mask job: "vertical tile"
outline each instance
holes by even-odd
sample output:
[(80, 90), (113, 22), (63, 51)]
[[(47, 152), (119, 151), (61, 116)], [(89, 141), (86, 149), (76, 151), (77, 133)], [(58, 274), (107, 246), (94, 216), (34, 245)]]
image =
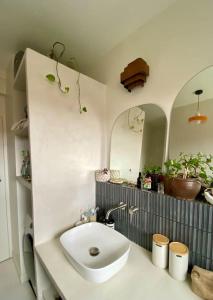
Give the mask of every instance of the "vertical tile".
[(213, 207), (212, 205), (208, 205), (208, 230), (206, 231), (211, 232), (213, 233)]
[(96, 203), (100, 208), (100, 214), (113, 206), (122, 202), (127, 203), (127, 206), (135, 205), (139, 208), (139, 212), (134, 216), (131, 223), (128, 209), (124, 211), (120, 210), (113, 212), (113, 217), (116, 222), (116, 229), (146, 249), (151, 250), (152, 246), (152, 235), (158, 232), (167, 235), (170, 240), (183, 242), (188, 245), (190, 252), (190, 263), (192, 267), (196, 263), (198, 266), (213, 270), (213, 206), (204, 203), (182, 200), (178, 200), (169, 196), (136, 189), (108, 183), (104, 183), (96, 182)]

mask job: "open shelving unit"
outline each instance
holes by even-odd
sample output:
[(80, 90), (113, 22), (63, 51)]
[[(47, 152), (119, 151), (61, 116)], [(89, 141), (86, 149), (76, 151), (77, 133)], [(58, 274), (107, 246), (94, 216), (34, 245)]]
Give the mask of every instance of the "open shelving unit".
[(22, 127), (24, 128), (20, 128), (12, 130), (15, 135), (20, 137), (27, 138), (29, 137), (29, 131), (28, 133), (29, 127), (29, 126), (30, 125), (26, 124)]
[(21, 171), (23, 160), (23, 151), (30, 151), (29, 119), (21, 126), (14, 129), (14, 125), (22, 121), (20, 120), (26, 119), (26, 111), (28, 111), (28, 105), (26, 87), (26, 56), (24, 55), (20, 64), (17, 72), (11, 83), (11, 121), (10, 119), (11, 127), (11, 135), (14, 147), (13, 151), (14, 155), (13, 170), (13, 192), (12, 209), (13, 213), (12, 220), (13, 259), (15, 264), (21, 281), (22, 282), (28, 281), (30, 279), (26, 271), (26, 265), (24, 248), (25, 230), (27, 218), (32, 218), (32, 183), (21, 176)]
[(21, 176), (18, 176), (16, 177), (18, 182), (22, 185), (29, 190), (32, 190), (32, 186), (31, 182), (27, 181), (26, 179)]
[(14, 79), (13, 86), (13, 88), (18, 90), (23, 91), (25, 92), (26, 90), (26, 78), (25, 61), (25, 56), (23, 56), (23, 58), (20, 64)]

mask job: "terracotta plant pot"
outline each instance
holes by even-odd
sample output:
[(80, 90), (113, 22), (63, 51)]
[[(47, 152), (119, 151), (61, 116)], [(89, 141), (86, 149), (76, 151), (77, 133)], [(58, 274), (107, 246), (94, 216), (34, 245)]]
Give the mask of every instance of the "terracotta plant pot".
[(201, 188), (201, 183), (195, 178), (188, 178), (184, 179), (180, 177), (174, 177), (176, 178), (172, 178), (169, 182), (171, 194), (173, 196), (180, 199), (190, 200), (194, 200), (198, 194)]
[(163, 177), (162, 175), (162, 181), (164, 184), (164, 193), (168, 195), (173, 196), (172, 194), (171, 187), (171, 180), (174, 179), (168, 176), (164, 175)]

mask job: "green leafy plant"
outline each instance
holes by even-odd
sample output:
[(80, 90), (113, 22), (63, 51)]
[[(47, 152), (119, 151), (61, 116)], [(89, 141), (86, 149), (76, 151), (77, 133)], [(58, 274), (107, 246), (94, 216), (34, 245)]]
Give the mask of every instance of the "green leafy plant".
[(164, 163), (164, 164), (166, 168), (166, 175), (172, 177), (174, 177), (178, 175), (178, 174), (181, 170), (182, 169), (181, 164), (177, 159), (170, 159), (168, 160)]
[(180, 153), (180, 154), (177, 159), (173, 160), (168, 160), (165, 164), (165, 165), (167, 169), (167, 174), (174, 177), (176, 176), (180, 176), (185, 179), (188, 178), (197, 178), (202, 184), (209, 185), (213, 180), (213, 157), (211, 154), (207, 155), (200, 152), (196, 154), (188, 154)]
[(150, 175), (153, 174), (158, 174), (158, 175), (162, 173), (162, 170), (160, 166), (155, 166), (149, 167), (145, 166), (143, 172), (145, 175), (150, 174)]

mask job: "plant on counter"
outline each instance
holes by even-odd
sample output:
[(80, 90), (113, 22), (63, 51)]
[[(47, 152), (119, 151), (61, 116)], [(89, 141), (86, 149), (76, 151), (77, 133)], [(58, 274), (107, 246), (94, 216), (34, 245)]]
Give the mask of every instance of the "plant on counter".
[(180, 162), (176, 159), (170, 159), (168, 160), (167, 160), (164, 164), (166, 168), (166, 176), (170, 177), (174, 177), (178, 175), (178, 174), (181, 170), (182, 168)]
[(156, 191), (158, 190), (158, 185), (162, 180), (162, 170), (160, 166), (155, 166), (149, 167), (145, 166), (143, 170), (143, 176), (144, 174), (145, 178), (147, 177), (151, 177), (151, 190)]
[(208, 187), (213, 180), (213, 157), (211, 154), (207, 155), (200, 152), (196, 154), (188, 154), (180, 153), (177, 159), (172, 160), (168, 160), (165, 164), (167, 172), (166, 171), (167, 178), (167, 182), (169, 185), (170, 194), (177, 197), (185, 199), (192, 200), (196, 197), (200, 190), (201, 186)]
[(167, 171), (168, 175), (173, 177), (178, 176), (184, 178), (182, 179), (190, 178), (194, 178), (198, 179), (201, 183), (205, 185), (209, 185), (212, 182), (213, 178), (213, 158), (212, 154), (206, 155), (200, 152), (196, 154), (185, 154), (181, 152), (178, 158), (173, 160), (168, 160), (165, 164)]
[(158, 175), (162, 174), (162, 170), (160, 166), (155, 166), (149, 167), (145, 166), (143, 172), (145, 175), (158, 174)]

